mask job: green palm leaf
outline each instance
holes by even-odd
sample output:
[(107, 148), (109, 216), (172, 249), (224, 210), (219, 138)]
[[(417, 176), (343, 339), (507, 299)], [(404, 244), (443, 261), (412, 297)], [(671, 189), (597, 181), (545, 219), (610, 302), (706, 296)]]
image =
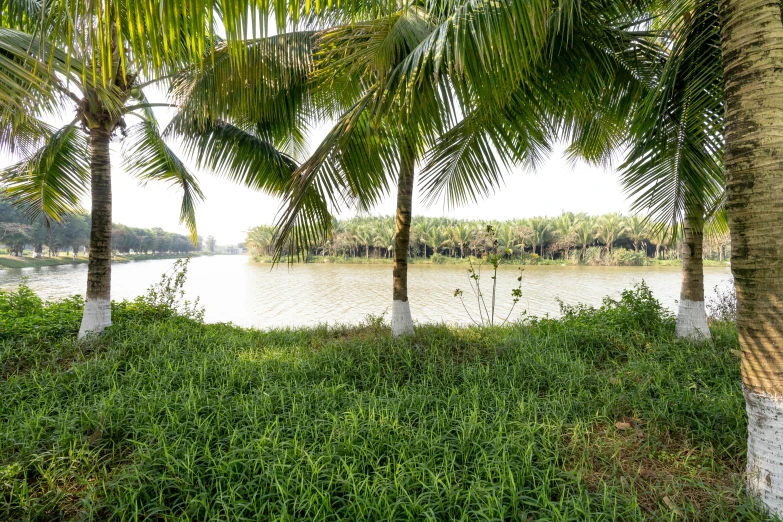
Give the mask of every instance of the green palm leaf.
[(64, 214), (81, 211), (80, 200), (86, 195), (89, 182), (89, 152), (85, 136), (72, 124), (57, 130), (50, 130), (50, 134), (44, 145), (18, 163), (0, 171), (0, 181), (5, 187), (5, 193), (31, 220), (43, 217), (59, 221)]
[(681, 223), (686, 205), (697, 205), (717, 213), (724, 194), (724, 180), (721, 159), (723, 147), (722, 133), (723, 111), (722, 77), (716, 3), (712, 0), (699, 0), (693, 4), (685, 3), (692, 11), (672, 13), (673, 20), (664, 25), (672, 28), (669, 55), (661, 70), (657, 85), (642, 103), (632, 123), (632, 146), (623, 168), (622, 182), (627, 193), (635, 199), (634, 210), (648, 210), (655, 221), (674, 224)]
[(182, 190), (182, 199), (180, 213), (180, 221), (188, 226), (192, 242), (197, 244), (197, 233), (195, 207), (204, 197), (197, 181), (184, 164), (165, 143), (160, 134), (154, 120), (147, 120), (131, 127), (128, 133), (128, 145), (124, 148), (125, 166), (129, 173), (145, 183), (152, 181), (164, 182), (177, 187)]

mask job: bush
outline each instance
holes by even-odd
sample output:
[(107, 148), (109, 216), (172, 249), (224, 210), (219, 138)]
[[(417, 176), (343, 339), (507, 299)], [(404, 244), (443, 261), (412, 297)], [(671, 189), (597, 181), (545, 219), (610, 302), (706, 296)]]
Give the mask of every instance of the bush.
[(646, 253), (641, 251), (637, 252), (623, 248), (615, 248), (612, 252), (611, 257), (608, 261), (612, 264), (615, 264), (621, 266), (643, 266), (647, 264), (648, 260)]
[(602, 255), (603, 247), (588, 247), (585, 253), (584, 262), (589, 265), (598, 265), (602, 264)]
[(23, 283), (18, 288), (16, 292), (0, 291), (0, 340), (9, 339), (17, 340), (28, 337), (44, 339), (75, 335), (78, 331), (80, 323), (83, 305), (83, 300), (80, 295), (53, 302), (45, 302)]
[(429, 258), (432, 264), (444, 264), (450, 261), (450, 258), (441, 254), (437, 253), (433, 253)]
[(733, 280), (729, 280), (727, 285), (722, 288), (717, 284), (714, 288), (716, 297), (708, 301), (706, 306), (710, 321), (717, 321), (736, 322), (737, 310), (737, 301), (736, 290), (734, 286)]

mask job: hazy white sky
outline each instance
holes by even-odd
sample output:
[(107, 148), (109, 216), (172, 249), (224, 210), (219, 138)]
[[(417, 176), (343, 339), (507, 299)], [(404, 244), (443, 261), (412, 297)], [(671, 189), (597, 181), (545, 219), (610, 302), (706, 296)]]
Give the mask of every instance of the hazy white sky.
[[(611, 169), (597, 168), (583, 163), (571, 164), (563, 157), (563, 149), (559, 148), (534, 172), (515, 169), (506, 176), (505, 185), (491, 197), (469, 206), (447, 209), (440, 203), (425, 207), (418, 201), (414, 203), (414, 215), (439, 216), (483, 220), (523, 218), (539, 215), (557, 215), (563, 211), (584, 212), (595, 214), (617, 211), (628, 212), (628, 204), (621, 190), (617, 173)], [(260, 224), (273, 224), (280, 205), (279, 199), (237, 186), (206, 171), (197, 171), (191, 158), (182, 157), (198, 178), (206, 197), (197, 210), (199, 235), (214, 235), (219, 244), (231, 244), (243, 241), (247, 229)], [(179, 223), (180, 194), (177, 189), (160, 184), (141, 185), (122, 170), (119, 139), (113, 143), (113, 222), (147, 228), (157, 227), (186, 234), (186, 228)], [(391, 215), (394, 210), (395, 195), (391, 194), (372, 214)], [(167, 110), (155, 109), (163, 127), (170, 117)], [(0, 156), (0, 167), (8, 167), (15, 159)], [(315, 146), (324, 130), (316, 133), (311, 146)], [(162, 101), (162, 96), (150, 96), (151, 101)], [(178, 153), (177, 142), (168, 144)], [(84, 201), (85, 208), (89, 208), (89, 201)], [(351, 217), (351, 213), (340, 217)]]

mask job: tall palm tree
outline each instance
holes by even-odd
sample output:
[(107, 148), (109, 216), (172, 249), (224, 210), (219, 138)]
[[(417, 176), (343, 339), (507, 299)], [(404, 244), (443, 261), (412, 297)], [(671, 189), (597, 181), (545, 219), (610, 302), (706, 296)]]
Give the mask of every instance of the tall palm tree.
[[(503, 249), (507, 257), (514, 254), (519, 248), (520, 242), (518, 234), (514, 227), (509, 223), (505, 223), (498, 227), (497, 234), (498, 245)], [(524, 248), (524, 243), (521, 243), (522, 248)]]
[(624, 235), (627, 229), (625, 222), (622, 216), (616, 213), (603, 215), (596, 223), (596, 237), (605, 243), (608, 252), (611, 253), (614, 243)]
[(627, 217), (626, 221), (627, 227), (626, 234), (632, 242), (634, 246), (634, 250), (638, 253), (641, 242), (648, 238), (648, 220), (636, 214)]
[(385, 250), (385, 257), (389, 257), (389, 254), (393, 252), (395, 243), (394, 242), (395, 233), (393, 228), (384, 226), (380, 226), (375, 230), (374, 245)]
[(724, 180), (721, 159), (723, 143), (723, 88), (720, 72), (720, 42), (717, 19), (717, 1), (701, 0), (692, 5), (688, 3), (683, 11), (673, 10), (661, 23), (670, 29), (662, 35), (662, 48), (668, 50), (647, 97), (641, 103), (632, 122), (632, 145), (621, 176), (625, 188), (635, 199), (634, 210), (649, 211), (653, 221), (666, 224), (675, 233), (682, 233), (682, 281), (676, 331), (680, 337), (710, 338), (704, 302), (704, 281), (702, 255), (705, 221), (712, 221), (714, 226), (725, 227), (724, 214), (718, 211), (724, 201)]
[(737, 326), (742, 354), (742, 377), (748, 412), (748, 488), (774, 514), (783, 517), (783, 449), (779, 437), (783, 416), (783, 325), (780, 306), (783, 301), (783, 267), (780, 263), (783, 237), (783, 213), (778, 196), (783, 190), (783, 174), (779, 161), (783, 154), (783, 72), (779, 66), (779, 56), (783, 55), (783, 27), (780, 4), (776, 1), (725, 0), (720, 3), (721, 50), (725, 91), (725, 148), (724, 161), (728, 188), (726, 206), (732, 243), (732, 267), (738, 300)]
[[(584, 24), (578, 18), (566, 17), (557, 22), (557, 2), (543, 2), (540, 10), (519, 11), (519, 3), (505, 1), (496, 3), (454, 2), (426, 10), (413, 3), (382, 19), (338, 27), (323, 34), (318, 51), (330, 64), (317, 73), (339, 110), (337, 122), (315, 153), (296, 171), (289, 195), (289, 205), (280, 220), (280, 239), (300, 245), (328, 232), (328, 209), (355, 202), (361, 210), (375, 204), (393, 182), (397, 182), (399, 239), (395, 259), (392, 328), (395, 335), (413, 332), (407, 300), (407, 267), (404, 255), (410, 235), (408, 214), (415, 162), (424, 159), (421, 181), (427, 203), (442, 196), (452, 204), (465, 203), (498, 187), (504, 165), (523, 162), (532, 165), (548, 150), (555, 135), (570, 136), (576, 150), (589, 156), (594, 142), (617, 132), (625, 122), (612, 109), (624, 105), (637, 94), (639, 79), (626, 64), (642, 46), (633, 45), (642, 40), (632, 31), (626, 11), (611, 1), (583, 4), (601, 22)], [(606, 99), (602, 127), (583, 110), (589, 100)], [(314, 187), (326, 203), (309, 208), (301, 194)], [(552, 60), (562, 54), (573, 54), (574, 60)], [(613, 78), (613, 83), (594, 82), (593, 78)], [(509, 45), (495, 46), (505, 40)]]
[[(143, 91), (149, 80), (147, 65), (137, 61), (127, 45), (130, 33), (113, 31), (107, 41), (69, 52), (58, 47), (58, 35), (29, 33), (9, 28), (0, 28), (0, 47), (9, 59), (0, 63), (0, 76), (8, 75), (14, 66), (32, 76), (42, 75), (33, 95), (39, 97), (39, 103), (12, 107), (0, 104), (2, 147), (21, 150), (21, 161), (0, 172), (0, 181), (5, 187), (6, 194), (32, 217), (45, 216), (58, 221), (65, 214), (78, 210), (80, 198), (89, 194), (92, 201), (86, 300), (79, 336), (101, 331), (111, 324), (111, 226), (112, 206), (110, 144), (114, 137), (121, 137), (124, 144), (124, 168), (142, 182), (159, 181), (179, 186), (183, 194), (179, 218), (189, 226), (194, 242), (196, 237), (195, 206), (203, 195), (194, 177), (162, 140), (157, 122)], [(54, 128), (39, 120), (55, 111), (75, 111), (75, 117), (61, 128)], [(110, 50), (111, 63), (100, 62), (94, 55)], [(132, 117), (141, 121), (128, 128), (127, 123)]]
[(557, 237), (558, 246), (564, 250), (564, 258), (568, 258), (570, 248), (576, 243), (576, 234), (578, 219), (572, 212), (565, 212), (555, 220), (555, 233)]
[(586, 257), (586, 253), (588, 245), (593, 244), (596, 238), (596, 229), (594, 219), (589, 216), (581, 216), (577, 226), (577, 238), (582, 247), (581, 256), (582, 261), (584, 261)]
[(469, 242), (472, 234), (472, 231), (469, 225), (465, 223), (459, 223), (451, 228), (452, 239), (459, 250), (461, 258), (464, 258), (465, 250), (466, 246)]
[[(111, 323), (111, 218), (112, 208), (110, 142), (117, 137), (122, 139), (125, 168), (142, 182), (158, 181), (179, 186), (183, 193), (180, 218), (191, 229), (192, 240), (196, 240), (195, 207), (203, 195), (195, 179), (163, 141), (152, 107), (159, 105), (148, 102), (143, 89), (156, 83), (165, 85), (175, 73), (195, 63), (203, 63), (204, 55), (221, 40), (214, 34), (218, 23), (229, 41), (245, 38), (257, 21), (265, 21), (269, 12), (251, 12), (231, 0), (190, 2), (184, 15), (178, 2), (155, 0), (144, 3), (129, 3), (116, 0), (71, 3), (54, 5), (46, 2), (9, 2), (0, 11), (0, 84), (0, 149), (20, 154), (22, 161), (0, 173), (0, 180), (9, 195), (32, 216), (43, 214), (55, 221), (79, 208), (79, 199), (89, 194), (92, 202), (87, 294), (79, 336), (101, 331)], [(331, 6), (294, 6), (289, 10), (278, 4), (285, 15), (276, 17), (279, 28), (302, 16), (334, 18)], [(58, 129), (42, 123), (41, 118), (74, 110), (76, 117)], [(228, 46), (226, 52), (235, 64), (245, 63), (246, 53), (238, 46)], [(367, 8), (357, 4), (342, 7), (343, 15)], [(276, 165), (269, 168), (290, 172), (295, 165)], [(254, 173), (245, 177), (252, 187)]]
[(532, 230), (531, 244), (532, 244), (534, 255), (536, 252), (536, 248), (539, 247), (539, 254), (543, 257), (545, 245), (552, 240), (553, 228), (551, 221), (547, 218), (543, 217), (534, 217), (529, 220), (530, 226)]
[(270, 255), (274, 242), (274, 231), (273, 227), (267, 226), (259, 226), (249, 229), (245, 243), (246, 247), (252, 254), (257, 256), (264, 255)]
[(372, 241), (372, 234), (370, 226), (361, 226), (356, 229), (355, 237), (358, 242), (365, 247), (365, 255), (366, 259), (369, 259), (369, 253), (370, 245)]

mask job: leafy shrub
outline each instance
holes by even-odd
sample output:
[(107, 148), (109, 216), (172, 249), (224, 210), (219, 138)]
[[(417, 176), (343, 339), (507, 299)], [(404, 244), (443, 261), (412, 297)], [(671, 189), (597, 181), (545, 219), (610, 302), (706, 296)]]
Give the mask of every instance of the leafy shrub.
[[(81, 296), (74, 296), (54, 301), (44, 301), (23, 282), (15, 291), (0, 291), (0, 340), (13, 340), (17, 342), (39, 342), (63, 338), (74, 338), (78, 332), (83, 312), (84, 300)], [(198, 304), (198, 299), (192, 303), (184, 299), (184, 286), (187, 276), (187, 260), (177, 260), (169, 271), (162, 276), (160, 281), (148, 289), (147, 293), (131, 301), (112, 302), (112, 313), (115, 321), (125, 321), (138, 320), (147, 322), (178, 316), (202, 322), (204, 311)]]
[(590, 247), (586, 249), (585, 255), (584, 262), (589, 265), (600, 265), (602, 262), (602, 247)]
[(674, 326), (674, 316), (653, 295), (647, 284), (643, 280), (632, 289), (622, 291), (620, 299), (616, 300), (605, 297), (601, 306), (597, 308), (581, 304), (575, 305), (567, 305), (561, 302), (560, 307), (564, 322), (579, 322), (590, 323), (595, 326), (599, 326), (609, 331), (620, 332), (626, 332), (633, 331), (652, 336), (671, 333)]
[(645, 252), (628, 250), (624, 248), (615, 248), (612, 252), (607, 264), (615, 264), (621, 266), (643, 266), (647, 264), (647, 256)]
[(54, 302), (45, 302), (39, 297), (23, 282), (15, 292), (0, 291), (0, 340), (9, 339), (18, 340), (25, 337), (31, 337), (42, 339), (75, 335), (79, 328), (84, 300), (79, 295)]
[(441, 254), (437, 253), (433, 253), (430, 257), (430, 261), (434, 264), (444, 264), (448, 262), (448, 261), (447, 257)]
[(652, 294), (648, 286), (643, 281), (631, 290), (622, 291), (619, 301), (606, 297), (600, 307), (594, 307), (582, 304), (572, 305), (560, 304), (562, 318), (557, 323), (559, 328), (565, 328), (572, 337), (574, 343), (587, 355), (601, 361), (621, 356), (631, 349), (643, 349), (651, 343), (662, 339), (673, 342), (675, 318)]
[(736, 322), (737, 310), (737, 301), (736, 290), (732, 279), (722, 289), (718, 284), (714, 288), (717, 297), (708, 301), (706, 305), (710, 320), (717, 321)]

